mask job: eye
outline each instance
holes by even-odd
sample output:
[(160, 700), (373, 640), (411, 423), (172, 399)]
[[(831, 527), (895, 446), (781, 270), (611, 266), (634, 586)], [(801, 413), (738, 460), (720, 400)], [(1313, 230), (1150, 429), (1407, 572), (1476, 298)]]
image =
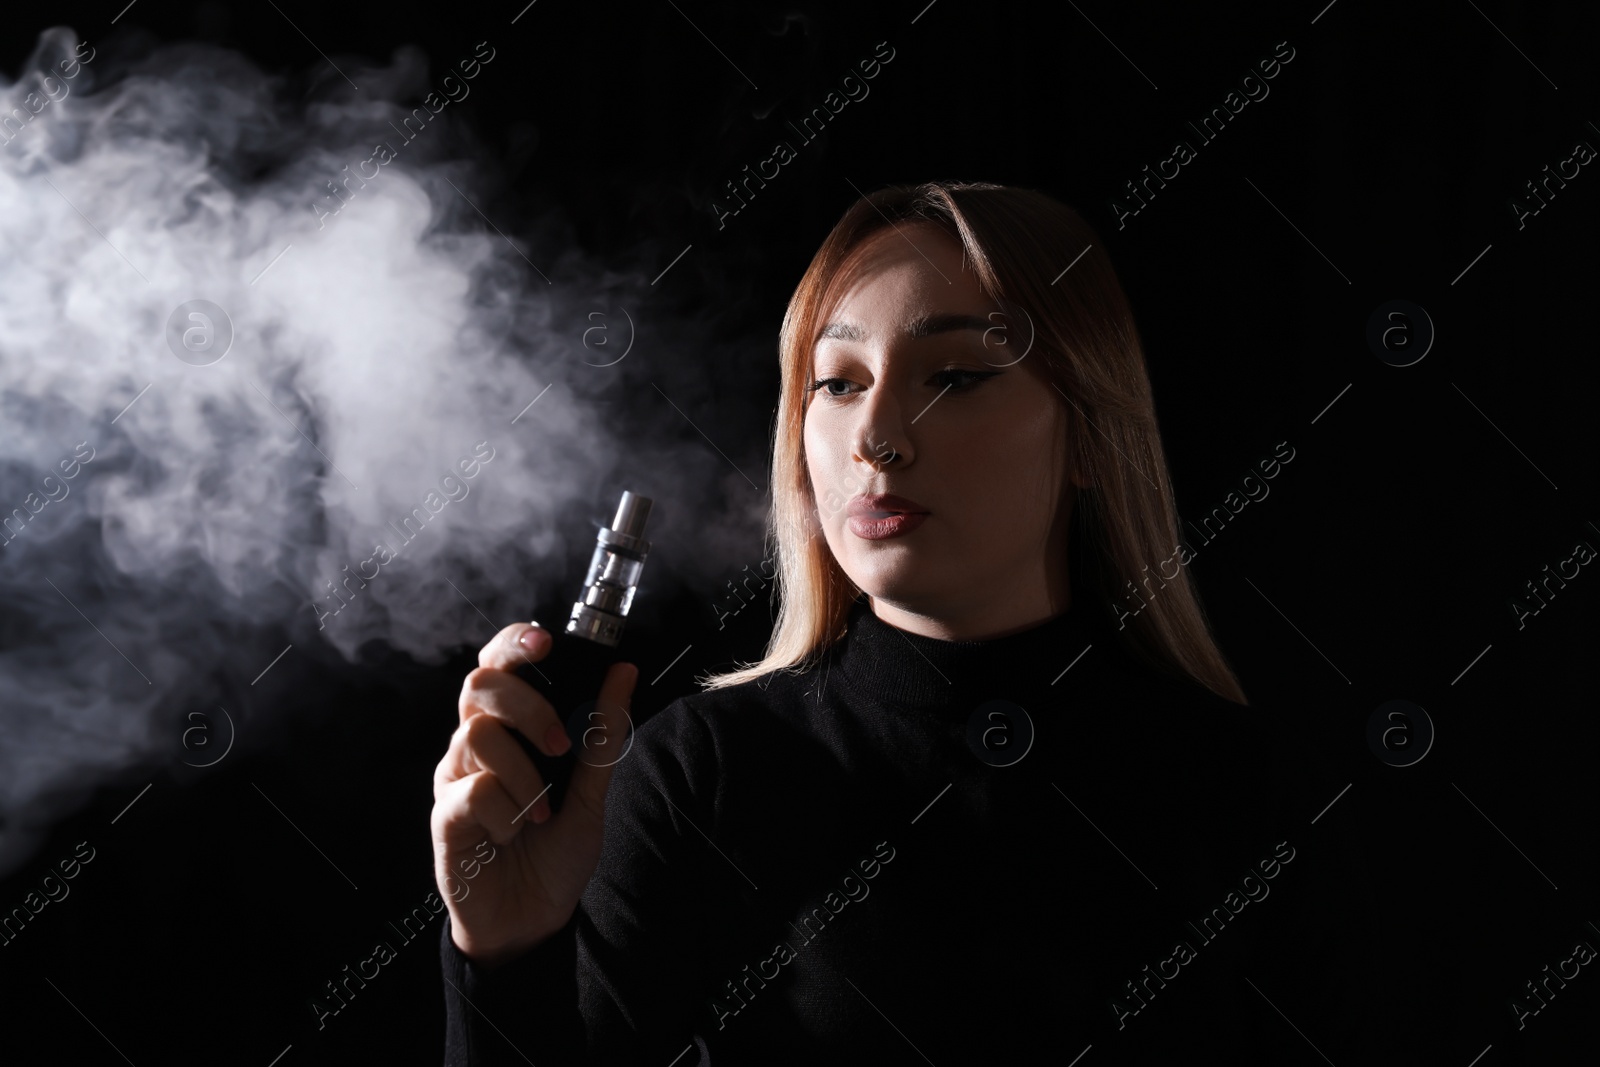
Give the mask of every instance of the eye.
[[(958, 393), (968, 391), (977, 383), (1000, 374), (996, 371), (981, 372), (952, 368), (938, 373), (933, 377), (935, 382), (950, 379), (956, 379), (950, 383), (950, 392)], [(969, 381), (963, 381), (959, 379), (972, 379)]]
[(826, 396), (835, 397), (846, 395), (841, 393), (836, 393), (826, 388), (830, 385), (836, 383), (846, 385), (850, 384), (845, 379), (837, 378), (827, 378), (815, 381), (807, 386), (807, 393), (813, 393), (824, 390)]
[[(962, 393), (970, 391), (977, 383), (996, 376), (1002, 372), (994, 371), (983, 372), (951, 368), (937, 373), (930, 379), (930, 383), (939, 385), (942, 391), (954, 393)], [(840, 378), (825, 378), (813, 382), (807, 386), (807, 393), (823, 392), (826, 396), (839, 398), (849, 394), (845, 392), (835, 392), (829, 387), (836, 384), (847, 386), (851, 384), (848, 380)]]

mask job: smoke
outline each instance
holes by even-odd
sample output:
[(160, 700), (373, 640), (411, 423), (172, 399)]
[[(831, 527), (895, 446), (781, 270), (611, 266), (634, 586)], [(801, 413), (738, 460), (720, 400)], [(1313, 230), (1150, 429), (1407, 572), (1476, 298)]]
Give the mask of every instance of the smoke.
[[(640, 246), (629, 269), (609, 269), (578, 252), (557, 215), (488, 221), (493, 170), (451, 116), (460, 97), (417, 111), (393, 101), (417, 99), (431, 87), (423, 54), (402, 48), (385, 67), (343, 67), (307, 89), (261, 71), (239, 54), (199, 43), (149, 47), (120, 58), (60, 27), (46, 32), (14, 84), (0, 80), (0, 675), (0, 876), (24, 862), (52, 821), (131, 768), (173, 764), (184, 710), (257, 699), (251, 714), (272, 715), (253, 679), (330, 648), (354, 661), (374, 641), (428, 663), (484, 639), (544, 596), (573, 594), (595, 532), (625, 487), (658, 499), (651, 530), (657, 558), (684, 543), (677, 568), (721, 566), (759, 551), (765, 483), (758, 447), (728, 448), (740, 470), (707, 447), (685, 419), (710, 404), (704, 396), (668, 394), (662, 368), (696, 331), (692, 322), (658, 322), (640, 339), (652, 276), (676, 250)], [(485, 92), (493, 57), (478, 70)]]

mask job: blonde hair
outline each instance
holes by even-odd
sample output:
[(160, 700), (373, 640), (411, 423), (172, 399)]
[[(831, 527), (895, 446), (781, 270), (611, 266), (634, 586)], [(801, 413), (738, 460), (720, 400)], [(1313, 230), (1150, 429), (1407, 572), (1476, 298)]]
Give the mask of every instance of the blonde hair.
[[(1034, 326), (1033, 358), (1043, 361), (1048, 377), (1080, 417), (1067, 419), (1070, 451), (1086, 486), (1078, 489), (1068, 534), (1069, 576), (1075, 605), (1087, 594), (1107, 605), (1157, 560), (1169, 560), (1179, 540), (1177, 516), (1139, 335), (1125, 295), (1094, 231), (1074, 210), (1037, 191), (985, 183), (934, 182), (885, 188), (853, 204), (823, 241), (789, 301), (779, 339), (781, 386), (773, 449), (773, 491), (765, 540), (776, 565), (778, 615), (763, 659), (697, 680), (707, 691), (737, 685), (782, 670), (798, 673), (815, 664), (845, 631), (851, 604), (862, 592), (840, 567), (821, 534), (803, 448), (805, 406), (814, 349), (840, 268), (865, 239), (894, 223), (930, 222), (959, 242), (984, 294), (999, 304), (1026, 308)], [(1217, 646), (1187, 567), (1181, 567), (1118, 632), (1126, 648), (1160, 672), (1189, 680), (1235, 703), (1247, 704), (1240, 684)]]

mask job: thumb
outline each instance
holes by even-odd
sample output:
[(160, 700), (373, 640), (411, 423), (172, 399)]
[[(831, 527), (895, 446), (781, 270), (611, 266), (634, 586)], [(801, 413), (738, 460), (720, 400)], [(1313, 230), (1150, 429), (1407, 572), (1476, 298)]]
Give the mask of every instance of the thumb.
[(583, 822), (593, 822), (593, 829), (598, 830), (602, 824), (605, 796), (615, 767), (628, 754), (633, 742), (633, 726), (630, 713), (631, 699), (638, 675), (638, 668), (630, 663), (615, 663), (608, 668), (596, 704), (571, 739), (577, 763), (572, 770), (562, 814), (566, 815), (569, 810)]

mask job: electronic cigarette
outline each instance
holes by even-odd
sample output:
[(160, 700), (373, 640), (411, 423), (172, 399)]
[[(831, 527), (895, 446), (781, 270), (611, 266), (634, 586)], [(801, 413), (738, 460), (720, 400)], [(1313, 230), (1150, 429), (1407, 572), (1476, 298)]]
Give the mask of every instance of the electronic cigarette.
[(564, 632), (614, 649), (620, 642), (626, 617), (632, 603), (650, 546), (643, 533), (652, 505), (652, 500), (624, 490), (611, 526), (600, 530), (579, 600), (574, 604)]
[(652, 504), (652, 499), (624, 490), (610, 526), (600, 528), (583, 584), (564, 627), (553, 631), (553, 646), (541, 661), (518, 666), (516, 673), (548, 699), (564, 723), (572, 748), (555, 760), (537, 751), (531, 743), (517, 735), (550, 789), (546, 796), (554, 810), (559, 812), (571, 771), (580, 759), (595, 765), (610, 765), (621, 759), (632, 742), (631, 727), (628, 736), (608, 736), (599, 729), (595, 709), (599, 691), (609, 666), (627, 658), (620, 648), (629, 611), (633, 603), (650, 546), (643, 536)]

